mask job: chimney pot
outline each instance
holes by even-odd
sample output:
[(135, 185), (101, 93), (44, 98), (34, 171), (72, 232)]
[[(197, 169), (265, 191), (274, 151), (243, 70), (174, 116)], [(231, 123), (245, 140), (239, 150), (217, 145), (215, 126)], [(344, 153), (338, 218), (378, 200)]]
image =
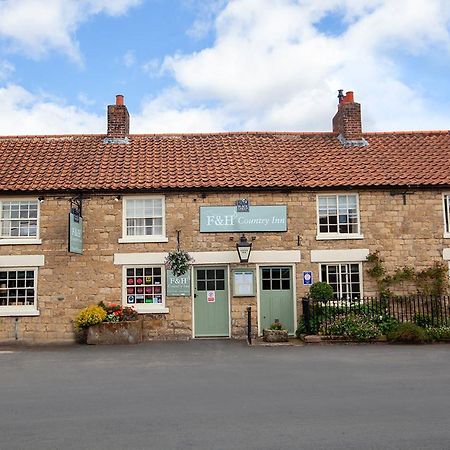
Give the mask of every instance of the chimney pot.
[(120, 105), (120, 106), (124, 105), (124, 96), (119, 94), (120, 95), (116, 95), (116, 105)]
[(352, 91), (348, 91), (345, 96), (344, 98), (344, 102), (347, 103), (353, 103), (354, 101), (354, 92)]

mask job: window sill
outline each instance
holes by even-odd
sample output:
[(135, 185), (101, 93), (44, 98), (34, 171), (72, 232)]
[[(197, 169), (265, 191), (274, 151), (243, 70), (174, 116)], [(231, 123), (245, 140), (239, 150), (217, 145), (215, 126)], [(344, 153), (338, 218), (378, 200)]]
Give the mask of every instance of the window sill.
[(140, 314), (168, 314), (169, 312), (169, 308), (160, 308), (152, 310), (140, 310), (135, 307), (135, 308), (139, 315)]
[(152, 237), (132, 238), (128, 237), (120, 238), (118, 239), (118, 243), (166, 243), (170, 240), (166, 237), (158, 237), (154, 236), (156, 237)]
[(21, 239), (8, 238), (4, 239), (0, 239), (0, 245), (35, 245), (42, 244), (42, 240), (40, 239)]
[(33, 309), (25, 310), (27, 309), (12, 309), (14, 308), (9, 309), (9, 307), (5, 306), (0, 306), (0, 317), (6, 317), (27, 316), (39, 316), (40, 314), (41, 313), (37, 310)]
[(450, 233), (444, 233), (444, 238), (450, 238)]
[(355, 239), (359, 240), (364, 239), (364, 235), (360, 234), (353, 234), (349, 235), (318, 235), (316, 236), (316, 240), (350, 240)]

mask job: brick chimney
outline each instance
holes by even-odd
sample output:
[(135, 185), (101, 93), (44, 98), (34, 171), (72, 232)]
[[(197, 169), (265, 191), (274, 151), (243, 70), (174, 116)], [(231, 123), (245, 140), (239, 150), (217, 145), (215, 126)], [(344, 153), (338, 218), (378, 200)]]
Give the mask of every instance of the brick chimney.
[(116, 95), (116, 105), (108, 105), (107, 112), (107, 138), (116, 140), (126, 139), (129, 134), (129, 114), (127, 108), (124, 104), (124, 95)]
[(338, 98), (339, 98), (338, 110), (333, 119), (333, 132), (339, 135), (341, 141), (345, 141), (349, 145), (367, 145), (367, 143), (362, 136), (361, 111), (361, 104), (354, 102), (354, 94), (352, 91), (348, 91), (344, 97), (342, 90), (339, 90)]

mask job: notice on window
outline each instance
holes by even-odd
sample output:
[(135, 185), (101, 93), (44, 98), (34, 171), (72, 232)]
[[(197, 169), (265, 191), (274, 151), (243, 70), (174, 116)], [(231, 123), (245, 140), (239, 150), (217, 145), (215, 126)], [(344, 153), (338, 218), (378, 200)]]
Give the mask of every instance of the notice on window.
[(254, 296), (254, 271), (234, 271), (234, 296)]
[(215, 291), (207, 291), (207, 302), (210, 303), (214, 303), (216, 300), (216, 295)]

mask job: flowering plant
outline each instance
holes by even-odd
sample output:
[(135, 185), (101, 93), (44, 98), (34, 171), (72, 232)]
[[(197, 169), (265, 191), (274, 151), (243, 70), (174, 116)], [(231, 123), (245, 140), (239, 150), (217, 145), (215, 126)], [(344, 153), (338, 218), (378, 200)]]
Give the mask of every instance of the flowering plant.
[(102, 307), (94, 305), (90, 305), (79, 312), (75, 318), (74, 323), (76, 329), (80, 331), (81, 330), (86, 329), (90, 326), (100, 323), (104, 321), (106, 317), (106, 311)]
[(138, 314), (136, 310), (132, 307), (119, 305), (119, 304), (110, 303), (106, 305), (101, 301), (98, 306), (104, 309), (106, 315), (103, 321), (106, 322), (111, 322), (113, 323), (125, 321), (133, 321), (138, 319)]
[(166, 268), (172, 270), (173, 274), (177, 277), (183, 275), (188, 271), (190, 264), (194, 261), (192, 257), (186, 251), (178, 249), (178, 250), (169, 253), (165, 260), (165, 264)]

